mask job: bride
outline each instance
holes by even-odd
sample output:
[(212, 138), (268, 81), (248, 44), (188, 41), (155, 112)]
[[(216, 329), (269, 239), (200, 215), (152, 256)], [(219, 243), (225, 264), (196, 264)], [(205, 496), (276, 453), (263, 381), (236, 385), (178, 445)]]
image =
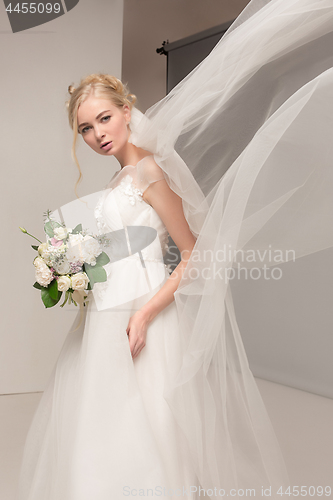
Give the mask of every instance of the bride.
[[(114, 156), (118, 161), (122, 169), (129, 166), (135, 167), (140, 161), (140, 173), (146, 172), (145, 177), (151, 181), (142, 194), (142, 199), (151, 206), (164, 224), (180, 252), (182, 257), (181, 261), (160, 291), (132, 317), (128, 326), (129, 342), (133, 359), (137, 356), (146, 343), (146, 333), (147, 327), (157, 314), (172, 302), (184, 268), (195, 243), (195, 239), (189, 228), (183, 212), (181, 199), (175, 192), (171, 190), (164, 178), (163, 172), (154, 161), (151, 153), (129, 142), (131, 114), (133, 95), (128, 96), (125, 86), (116, 78), (105, 75), (92, 75), (83, 80), (79, 88), (74, 91), (71, 86), (72, 97), (70, 101), (69, 112), (71, 127), (75, 126), (85, 142), (96, 152), (105, 156)], [(142, 188), (142, 177), (138, 185)], [(152, 181), (152, 174), (157, 177)]]
[[(209, 56), (165, 98), (143, 115), (133, 106), (135, 99), (118, 79), (107, 75), (90, 75), (76, 88), (70, 87), (69, 118), (74, 134), (73, 159), (78, 134), (93, 151), (106, 156), (115, 156), (121, 167), (99, 195), (93, 214), (100, 235), (123, 231), (129, 245), (127, 254), (111, 247), (106, 282), (95, 284), (81, 324), (78, 315), (68, 335), (31, 426), (25, 447), (20, 480), (20, 500), (54, 500), (119, 499), (125, 496), (182, 496), (193, 499), (232, 496), (239, 498), (250, 488), (253, 496), (280, 497), (287, 490), (289, 480), (279, 446), (249, 366), (238, 329), (227, 271), (236, 266), (236, 252), (293, 248), (297, 258), (333, 245), (332, 233), (319, 223), (332, 215), (331, 179), (333, 58), (330, 50), (333, 27), (333, 0), (252, 0)], [(170, 276), (164, 263), (169, 234), (182, 254), (180, 262)], [(137, 240), (148, 228), (154, 236), (138, 250)], [(243, 264), (249, 268), (275, 265), (267, 259)], [(227, 260), (220, 262), (219, 251), (223, 248), (230, 250)], [(81, 222), (92, 220), (81, 204)]]

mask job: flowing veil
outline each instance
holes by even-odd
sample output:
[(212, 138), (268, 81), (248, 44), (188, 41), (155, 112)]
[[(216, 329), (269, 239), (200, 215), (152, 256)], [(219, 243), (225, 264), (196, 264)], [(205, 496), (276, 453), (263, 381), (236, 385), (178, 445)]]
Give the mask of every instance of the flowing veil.
[[(239, 263), (238, 255), (252, 255), (251, 259), (242, 259), (241, 266), (248, 268), (272, 268), (276, 263), (268, 250), (279, 252), (283, 263), (333, 246), (332, 158), (333, 154), (333, 0), (252, 0), (205, 60), (197, 67), (164, 98), (143, 115), (136, 110), (133, 114), (131, 142), (155, 153), (155, 160), (164, 171), (170, 187), (182, 197), (185, 216), (197, 241), (175, 295), (183, 347), (182, 362), (169, 381), (164, 394), (188, 440), (199, 481), (203, 488), (257, 488), (272, 486), (273, 499), (279, 487), (288, 485), (288, 477), (275, 435), (248, 364), (236, 319), (228, 276)], [(259, 250), (265, 258), (253, 258)], [(222, 260), (220, 249), (227, 249)], [(290, 293), (286, 279), (285, 294)]]
[[(164, 395), (187, 439), (200, 485), (206, 489), (255, 488), (258, 495), (262, 488), (272, 487), (271, 498), (279, 498), (278, 489), (289, 485), (288, 474), (271, 424), (247, 360), (236, 318), (231, 291), (231, 276), (241, 260), (241, 267), (270, 269), (277, 265), (271, 254), (278, 251), (281, 263), (332, 247), (333, 185), (333, 0), (252, 0), (232, 25), (206, 59), (165, 97), (143, 114), (133, 108), (130, 142), (152, 152), (156, 162), (163, 170), (169, 186), (182, 198), (185, 217), (197, 241), (175, 295), (182, 346), (181, 360), (168, 379)], [(281, 279), (286, 296), (292, 292)]]

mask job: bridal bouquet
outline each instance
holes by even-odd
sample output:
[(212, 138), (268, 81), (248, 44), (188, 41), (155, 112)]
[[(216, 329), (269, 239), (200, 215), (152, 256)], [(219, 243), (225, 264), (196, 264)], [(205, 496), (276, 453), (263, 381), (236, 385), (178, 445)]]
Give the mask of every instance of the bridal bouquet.
[(33, 262), (35, 269), (35, 277), (36, 281), (33, 286), (41, 291), (41, 298), (46, 308), (52, 307), (59, 302), (64, 292), (66, 297), (60, 307), (73, 303), (76, 307), (78, 302), (85, 306), (88, 292), (93, 289), (94, 283), (106, 281), (107, 277), (103, 266), (109, 262), (109, 258), (106, 253), (102, 251), (98, 237), (89, 234), (83, 229), (81, 223), (72, 229), (56, 221), (51, 219), (51, 213), (49, 209), (44, 215), (44, 230), (47, 240), (43, 242), (29, 233), (25, 229), (20, 227), (21, 231), (39, 241), (40, 245), (31, 245), (38, 253)]

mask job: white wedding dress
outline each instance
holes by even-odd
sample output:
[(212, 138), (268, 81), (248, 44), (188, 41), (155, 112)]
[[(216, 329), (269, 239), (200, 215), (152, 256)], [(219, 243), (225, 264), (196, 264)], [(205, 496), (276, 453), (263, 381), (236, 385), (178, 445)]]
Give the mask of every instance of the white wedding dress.
[[(159, 248), (164, 254), (167, 248), (168, 234), (165, 226), (153, 208), (142, 199), (142, 192), (137, 185), (145, 189), (149, 183), (164, 178), (161, 170), (153, 179), (154, 160), (148, 156), (136, 166), (127, 166), (117, 173), (103, 193), (95, 210), (98, 226), (102, 235), (106, 228), (115, 231), (128, 226), (147, 226), (156, 229), (157, 237), (153, 244), (142, 250), (145, 266), (141, 263), (138, 253), (106, 265), (108, 280), (102, 287), (106, 285), (116, 305), (106, 310), (97, 311), (94, 295), (91, 291), (84, 320), (78, 329), (79, 313), (67, 337), (33, 420), (26, 443), (20, 482), (20, 500), (105, 500), (118, 499), (152, 488), (154, 492), (197, 485), (184, 438), (163, 396), (164, 385), (169, 369), (176, 364), (180, 351), (177, 312), (174, 302), (160, 312), (148, 326), (146, 345), (136, 358), (132, 359), (126, 330), (130, 318), (138, 308), (152, 297), (168, 278), (169, 273), (162, 259), (157, 257)], [(149, 179), (144, 187), (142, 180), (142, 170)], [(154, 289), (148, 290), (154, 278), (159, 283)]]
[[(333, 246), (331, 226), (333, 210), (332, 196), (333, 64), (333, 0), (252, 0), (210, 55), (164, 99), (143, 114), (132, 109), (130, 142), (153, 153), (135, 166), (128, 165), (115, 175), (98, 200), (89, 227), (96, 226), (101, 234), (125, 235), (129, 249), (136, 247), (132, 230), (139, 227), (147, 236), (147, 244), (113, 261), (106, 265), (108, 281), (95, 284), (81, 324), (79, 313), (67, 337), (28, 434), (20, 476), (19, 500), (117, 500), (129, 496), (180, 496), (194, 500), (224, 495), (193, 492), (196, 487), (225, 489), (225, 496), (243, 497), (245, 488), (255, 488), (257, 498), (264, 496), (261, 489), (271, 486), (270, 499), (280, 499), (290, 482), (273, 429), (247, 361), (237, 322), (228, 280), (208, 278), (216, 263), (223, 269), (235, 265), (234, 260), (218, 262), (219, 250), (225, 247), (232, 250), (295, 249), (296, 259)], [(148, 185), (165, 178), (172, 189), (182, 198), (184, 214), (193, 234), (198, 238), (172, 303), (155, 317), (148, 327), (146, 346), (133, 361), (126, 330), (130, 317), (162, 287), (169, 275), (163, 260), (167, 245), (167, 229), (153, 208), (141, 198)], [(208, 250), (213, 254), (212, 262), (196, 262), (195, 256)], [(88, 222), (90, 215), (80, 203), (76, 221)], [(246, 262), (247, 267), (273, 265), (272, 261)], [(287, 279), (283, 281), (285, 297), (293, 293)], [(73, 206), (63, 218), (69, 228)], [(244, 489), (237, 493), (230, 488)]]

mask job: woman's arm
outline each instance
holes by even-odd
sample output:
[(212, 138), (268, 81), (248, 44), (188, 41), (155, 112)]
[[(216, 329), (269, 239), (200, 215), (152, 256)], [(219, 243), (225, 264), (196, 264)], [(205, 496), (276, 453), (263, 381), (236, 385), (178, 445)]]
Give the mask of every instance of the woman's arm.
[(157, 314), (171, 303), (174, 299), (174, 293), (177, 289), (182, 276), (196, 241), (189, 227), (184, 215), (182, 204), (182, 199), (170, 188), (165, 180), (161, 180), (150, 185), (146, 190), (144, 194), (144, 200), (151, 205), (160, 217), (181, 254), (181, 261), (174, 270), (163, 286), (141, 309), (146, 316), (148, 322), (151, 322)]
[(177, 266), (159, 291), (138, 311), (131, 317), (127, 328), (127, 332), (129, 336), (131, 351), (134, 359), (145, 345), (147, 327), (157, 314), (170, 304), (174, 299), (174, 293), (177, 289), (182, 276), (196, 241), (189, 227), (184, 215), (182, 204), (182, 200), (169, 186), (165, 180), (160, 180), (149, 185), (144, 194), (143, 199), (153, 207), (165, 225), (170, 235), (180, 252), (181, 256), (181, 261)]

